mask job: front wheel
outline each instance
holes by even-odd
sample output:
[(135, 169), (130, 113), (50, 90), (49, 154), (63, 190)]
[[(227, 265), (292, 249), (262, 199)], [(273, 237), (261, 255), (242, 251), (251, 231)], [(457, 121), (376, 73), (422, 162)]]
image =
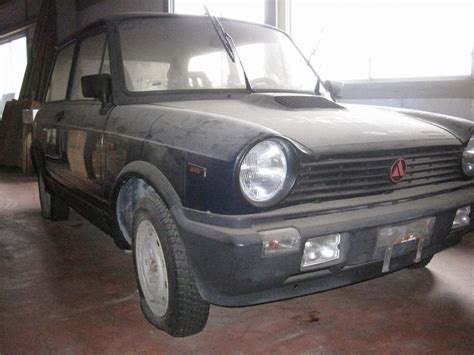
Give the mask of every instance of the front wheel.
[(181, 238), (175, 224), (167, 207), (158, 195), (152, 194), (139, 200), (135, 209), (133, 225), (133, 250), (135, 267), (142, 311), (150, 323), (176, 337), (183, 337), (195, 334), (201, 331), (207, 322), (210, 304), (202, 299), (197, 288), (195, 278), (189, 265)]
[(38, 173), (38, 182), (39, 196), (41, 209), (41, 213), (44, 219), (49, 219), (55, 221), (63, 221), (69, 219), (69, 208), (62, 200), (55, 196), (50, 194), (47, 190), (42, 173)]

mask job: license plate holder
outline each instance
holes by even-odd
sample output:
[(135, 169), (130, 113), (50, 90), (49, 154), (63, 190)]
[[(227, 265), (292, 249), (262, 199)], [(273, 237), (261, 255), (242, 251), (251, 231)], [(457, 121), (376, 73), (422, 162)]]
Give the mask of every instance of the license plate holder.
[[(396, 248), (402, 250), (402, 254), (411, 251), (414, 245), (416, 245), (416, 256), (413, 262), (417, 263), (421, 261), (421, 256), (423, 248), (431, 238), (435, 223), (436, 217), (430, 217), (399, 225), (390, 225), (378, 228), (377, 231), (377, 240), (374, 257), (381, 256), (380, 254), (383, 253), (383, 265), (382, 272), (389, 272), (390, 262)], [(406, 245), (411, 248), (408, 249), (403, 247)]]

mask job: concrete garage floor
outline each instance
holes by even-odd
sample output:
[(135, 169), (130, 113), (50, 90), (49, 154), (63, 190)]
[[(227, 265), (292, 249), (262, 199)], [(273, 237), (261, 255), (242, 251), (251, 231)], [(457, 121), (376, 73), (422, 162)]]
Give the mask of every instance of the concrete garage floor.
[(474, 234), (466, 236), (461, 244), (437, 255), (427, 269), (405, 270), (380, 278), (328, 292), (270, 304), (236, 309), (212, 306), (207, 327), (200, 335), (182, 339), (175, 339), (155, 329), (145, 321), (139, 308), (131, 256), (116, 248), (112, 240), (74, 213), (68, 222), (54, 223), (41, 219), (35, 179), (8, 172), (0, 172), (0, 354), (35, 353), (192, 353), (221, 354), (267, 352), (289, 354), (365, 352), (388, 353), (474, 353)]

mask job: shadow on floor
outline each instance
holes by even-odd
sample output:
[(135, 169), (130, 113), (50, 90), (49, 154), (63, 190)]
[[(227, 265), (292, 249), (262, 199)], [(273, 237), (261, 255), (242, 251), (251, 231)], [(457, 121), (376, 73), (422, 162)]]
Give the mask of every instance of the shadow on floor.
[(461, 244), (436, 255), (428, 268), (401, 271), (376, 279), (319, 294), (257, 306), (238, 308), (212, 307), (208, 324), (202, 333), (189, 338), (175, 339), (157, 330), (145, 321), (139, 308), (131, 256), (116, 248), (111, 238), (74, 213), (69, 221), (58, 223), (45, 221), (40, 217), (35, 178), (21, 176), (15, 173), (0, 172), (0, 354), (27, 353), (192, 353), (212, 354), (265, 353), (297, 354), (328, 353), (443, 353), (473, 354), (474, 350), (474, 279), (474, 234), (466, 236)]

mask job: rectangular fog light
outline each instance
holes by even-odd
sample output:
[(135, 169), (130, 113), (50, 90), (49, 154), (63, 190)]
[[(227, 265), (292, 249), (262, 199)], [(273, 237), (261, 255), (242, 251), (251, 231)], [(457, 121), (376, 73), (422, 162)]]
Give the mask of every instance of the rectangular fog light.
[(340, 251), (339, 246), (341, 242), (341, 234), (333, 234), (331, 235), (323, 236), (309, 239), (305, 244), (301, 267), (304, 268), (311, 266), (317, 265), (336, 260), (340, 257)]
[(461, 228), (467, 226), (469, 226), (471, 222), (470, 216), (471, 212), (471, 206), (465, 206), (467, 207), (460, 208), (456, 211), (456, 215), (452, 226), (452, 229), (456, 229)]
[(299, 251), (300, 247), (300, 240), (301, 238), (299, 233), (296, 229), (292, 228), (285, 228), (281, 229), (259, 232), (259, 234), (262, 240), (263, 248), (263, 256), (268, 257), (283, 254), (290, 252), (295, 252)]

